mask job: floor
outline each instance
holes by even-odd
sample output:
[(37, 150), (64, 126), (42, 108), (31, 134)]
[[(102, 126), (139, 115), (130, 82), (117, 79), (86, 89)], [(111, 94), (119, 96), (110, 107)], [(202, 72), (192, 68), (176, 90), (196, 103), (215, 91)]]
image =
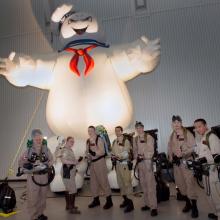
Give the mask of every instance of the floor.
[[(136, 219), (141, 220), (148, 219), (152, 219), (151, 217), (149, 212), (142, 212), (139, 208), (143, 205), (141, 195), (140, 193), (134, 194), (133, 198), (135, 209), (132, 213), (124, 214), (122, 209), (118, 208), (121, 202), (121, 198), (118, 192), (113, 192), (113, 199), (114, 207), (109, 210), (105, 211), (100, 207), (92, 209), (87, 208), (88, 204), (92, 199), (89, 194), (88, 184), (86, 184), (83, 191), (79, 192), (79, 196), (77, 197), (76, 204), (81, 210), (81, 215), (72, 215), (65, 211), (65, 204), (63, 194), (56, 194), (49, 192), (47, 202), (47, 209), (45, 213), (50, 219), (55, 220), (59, 220), (63, 219), (68, 220), (72, 219), (79, 220), (90, 220), (94, 219), (99, 220), (126, 220)], [(177, 201), (175, 197), (175, 190), (174, 186), (171, 186), (171, 196), (170, 201), (160, 203), (158, 207), (159, 215), (153, 218), (156, 220), (163, 220), (167, 219), (172, 220), (186, 220), (191, 219), (190, 214), (183, 214), (181, 211), (185, 202)], [(26, 212), (26, 203), (23, 199), (22, 195), (25, 191), (25, 183), (13, 183), (12, 186), (15, 189), (17, 197), (17, 206), (18, 214), (8, 217), (8, 219), (13, 220), (29, 220), (28, 216)], [(207, 220), (207, 214), (210, 210), (209, 206), (203, 191), (202, 192), (198, 187), (199, 199), (198, 205), (200, 212), (199, 220)], [(104, 203), (106, 199), (102, 198), (101, 199), (102, 206)]]

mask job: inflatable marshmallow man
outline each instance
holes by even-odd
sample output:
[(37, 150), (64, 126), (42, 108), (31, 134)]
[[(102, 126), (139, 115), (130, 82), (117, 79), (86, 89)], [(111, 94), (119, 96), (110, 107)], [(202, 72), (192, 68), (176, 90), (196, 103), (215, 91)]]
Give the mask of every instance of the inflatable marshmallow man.
[(159, 40), (150, 41), (144, 36), (140, 39), (134, 42), (127, 44), (109, 47), (105, 42), (104, 34), (99, 26), (95, 17), (86, 13), (73, 11), (73, 6), (69, 5), (61, 5), (52, 15), (52, 21), (59, 25), (60, 37), (64, 46), (62, 50), (58, 53), (43, 55), (39, 57), (34, 56), (30, 57), (12, 53), (9, 58), (0, 60), (0, 71), (7, 79), (11, 83), (16, 86), (23, 87), (27, 85), (49, 90), (46, 113), (49, 126), (55, 134), (64, 136), (73, 135), (79, 138), (85, 138), (87, 134), (87, 127), (92, 124), (103, 124), (107, 129), (110, 134), (114, 131), (114, 127), (120, 125), (126, 128), (131, 121), (132, 115), (132, 106), (130, 98), (125, 82), (137, 76), (141, 73), (146, 73), (152, 71), (157, 65), (159, 61), (160, 49)]

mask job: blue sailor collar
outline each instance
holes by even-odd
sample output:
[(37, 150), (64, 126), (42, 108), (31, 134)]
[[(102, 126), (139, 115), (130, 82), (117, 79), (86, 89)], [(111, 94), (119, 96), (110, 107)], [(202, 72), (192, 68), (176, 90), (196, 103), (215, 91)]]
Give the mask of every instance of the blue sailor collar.
[(61, 52), (68, 48), (80, 45), (94, 45), (106, 48), (109, 48), (110, 46), (111, 45), (101, 42), (91, 39), (80, 39), (82, 40), (77, 40), (69, 42), (64, 48), (58, 51), (59, 52)]

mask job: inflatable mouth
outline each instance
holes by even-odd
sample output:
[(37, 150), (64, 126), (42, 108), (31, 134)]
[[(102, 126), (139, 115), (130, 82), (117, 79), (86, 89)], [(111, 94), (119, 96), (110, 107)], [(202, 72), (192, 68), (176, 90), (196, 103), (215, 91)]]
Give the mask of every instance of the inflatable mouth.
[(60, 50), (57, 51), (60, 52), (61, 52), (68, 48), (69, 48), (81, 45), (94, 45), (105, 48), (109, 48), (109, 45), (105, 43), (97, 41), (98, 40), (90, 39), (81, 39), (79, 40), (75, 40), (70, 42), (66, 45), (65, 46), (65, 47)]
[(88, 27), (87, 25), (87, 27), (80, 29), (75, 29), (73, 28), (74, 31), (79, 35), (81, 35), (85, 33)]

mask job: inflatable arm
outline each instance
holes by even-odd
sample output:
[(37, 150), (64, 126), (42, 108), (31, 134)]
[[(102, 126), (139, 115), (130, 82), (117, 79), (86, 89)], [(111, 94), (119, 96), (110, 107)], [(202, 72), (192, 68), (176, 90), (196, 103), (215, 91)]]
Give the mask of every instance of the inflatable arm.
[(135, 77), (141, 73), (147, 73), (153, 71), (159, 62), (160, 56), (160, 40), (158, 39), (150, 41), (144, 36), (143, 36), (139, 39), (129, 44), (116, 46), (112, 48), (111, 62), (116, 73), (123, 81), (127, 81)]
[(41, 58), (34, 58), (27, 56), (22, 55), (18, 55), (13, 52), (9, 55), (9, 57), (4, 59), (0, 59), (0, 74), (5, 76), (8, 81), (12, 84), (19, 87), (31, 86), (36, 87), (42, 89), (50, 89), (50, 85), (52, 84), (53, 78), (53, 70), (56, 60), (56, 54), (52, 55), (49, 57), (45, 55), (45, 57), (41, 55)]

